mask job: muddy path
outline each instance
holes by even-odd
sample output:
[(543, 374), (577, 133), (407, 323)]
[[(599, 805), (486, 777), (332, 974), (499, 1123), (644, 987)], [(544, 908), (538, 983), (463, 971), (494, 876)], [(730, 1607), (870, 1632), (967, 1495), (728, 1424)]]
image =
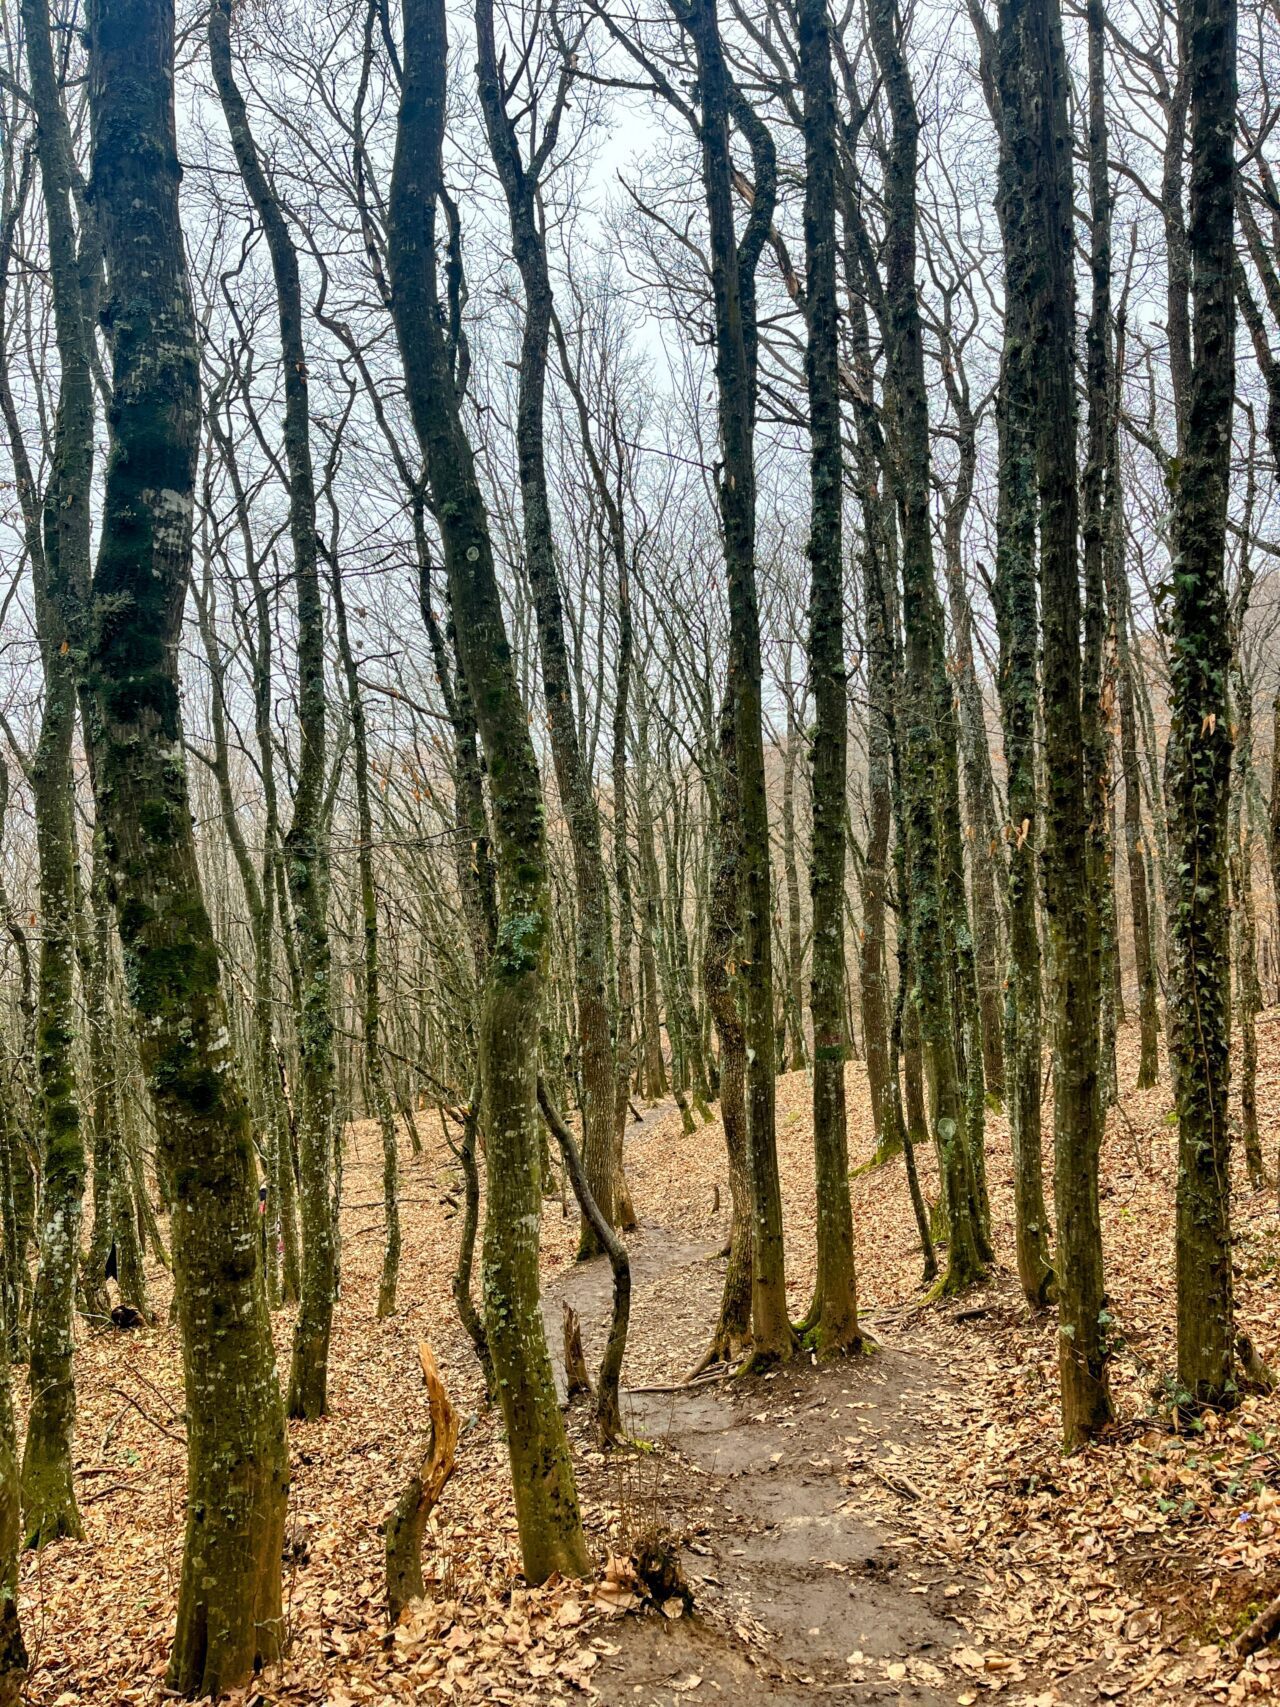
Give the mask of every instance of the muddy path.
[[(818, 1369), (805, 1360), (766, 1378), (679, 1385), (680, 1374), (695, 1363), (717, 1308), (724, 1265), (717, 1250), (648, 1223), (632, 1238), (633, 1302), (624, 1413), (637, 1449), (608, 1457), (583, 1450), (583, 1476), (633, 1536), (658, 1523), (680, 1536), (683, 1569), (696, 1598), (693, 1616), (626, 1618), (605, 1625), (592, 1686), (605, 1706), (674, 1707), (679, 1701), (798, 1704), (826, 1694), (843, 1701), (955, 1702), (973, 1689), (955, 1654), (978, 1658), (963, 1618), (970, 1585), (943, 1564), (926, 1562), (885, 1515), (886, 1499), (866, 1500), (869, 1481), (892, 1502), (919, 1497), (910, 1479), (911, 1441), (939, 1421), (947, 1383), (930, 1361), (893, 1345), (891, 1319), (870, 1321), (881, 1349), (856, 1363)], [(564, 1270), (547, 1286), (543, 1303), (558, 1363), (564, 1301), (580, 1314), (589, 1367), (597, 1364), (611, 1307), (611, 1274), (603, 1259)], [(587, 1422), (579, 1408), (573, 1426), (580, 1439)]]

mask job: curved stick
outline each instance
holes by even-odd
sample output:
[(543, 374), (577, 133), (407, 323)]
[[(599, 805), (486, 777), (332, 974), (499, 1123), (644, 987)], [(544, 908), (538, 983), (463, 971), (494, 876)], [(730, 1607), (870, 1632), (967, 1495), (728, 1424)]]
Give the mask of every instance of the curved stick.
[(608, 1257), (613, 1274), (614, 1290), (612, 1319), (597, 1386), (596, 1419), (600, 1445), (606, 1449), (625, 1440), (620, 1410), (619, 1387), (628, 1329), (631, 1286), (630, 1264), (626, 1247), (601, 1212), (586, 1181), (581, 1155), (569, 1129), (551, 1099), (541, 1074), (537, 1086), (538, 1102), (548, 1128), (559, 1144), (579, 1207)]

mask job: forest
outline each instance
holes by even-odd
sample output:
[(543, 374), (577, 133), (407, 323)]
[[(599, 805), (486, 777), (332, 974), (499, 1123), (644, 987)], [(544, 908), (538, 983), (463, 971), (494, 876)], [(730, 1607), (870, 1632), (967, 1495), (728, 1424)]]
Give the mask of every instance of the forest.
[(0, 0), (0, 1704), (566, 1702), (1251, 1702), (1280, 1694), (1280, 5), (1255, 0)]

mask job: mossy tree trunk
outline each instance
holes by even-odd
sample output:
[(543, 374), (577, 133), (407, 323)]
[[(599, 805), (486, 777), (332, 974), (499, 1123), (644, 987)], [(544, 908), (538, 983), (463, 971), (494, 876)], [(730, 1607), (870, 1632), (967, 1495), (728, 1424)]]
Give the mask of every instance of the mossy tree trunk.
[[(1038, 508), (1028, 371), (1027, 303), (1020, 292), (1006, 295), (1000, 384), (997, 400), (998, 486), (994, 600), (999, 644), (998, 680), (1006, 771), (1008, 866), (1009, 955), (1005, 1007), (1005, 1058), (1013, 1167), (1016, 1267), (1024, 1295), (1034, 1308), (1051, 1301), (1056, 1288), (1043, 1183), (1041, 1103), (1042, 1083), (1042, 962), (1036, 903), (1040, 811), (1036, 769), (1039, 640), (1036, 566)], [(997, 39), (978, 5), (968, 7), (977, 35), (984, 92), (999, 136), (997, 210), (1006, 251), (1022, 239), (1020, 191), (998, 84)]]
[(1173, 488), (1170, 630), (1170, 734), (1166, 754), (1166, 795), (1171, 817), (1170, 987), (1174, 1015), (1174, 1080), (1179, 1133), (1176, 1233), (1179, 1383), (1196, 1403), (1229, 1404), (1235, 1394), (1228, 1109), (1230, 984), (1227, 827), (1232, 741), (1229, 698), (1231, 639), (1225, 580), (1225, 551), (1235, 377), (1234, 226), (1237, 22), (1235, 0), (1187, 0), (1183, 22), (1190, 104), (1189, 239), (1194, 348), (1188, 391), (1185, 441)]
[(1097, 901), (1100, 1013), (1099, 1040), (1099, 1092), (1104, 1110), (1117, 1100), (1116, 1031), (1120, 1009), (1111, 816), (1111, 742), (1104, 702), (1106, 663), (1106, 559), (1110, 531), (1109, 505), (1116, 497), (1109, 480), (1112, 410), (1120, 401), (1112, 376), (1112, 201), (1106, 104), (1105, 26), (1102, 0), (1089, 0), (1086, 10), (1088, 45), (1088, 158), (1091, 300), (1085, 339), (1086, 444), (1080, 494), (1084, 608), (1081, 710), (1088, 834), (1088, 883)]
[(487, 978), (479, 1040), (488, 1185), (484, 1247), (484, 1293), (488, 1335), (504, 1415), (525, 1573), (530, 1582), (540, 1583), (555, 1571), (581, 1576), (588, 1565), (575, 1487), (539, 1306), (538, 1257), (541, 1185), (540, 1138), (536, 1093), (540, 1011), (550, 928), (545, 814), (536, 762), (504, 623), (485, 508), (465, 430), (439, 295), (435, 249), (436, 208), (443, 189), (442, 153), (448, 50), (443, 0), (409, 0), (404, 9), (403, 76), (388, 212), (388, 250), (393, 309), (410, 407), (442, 536), (451, 605), (462, 669), (488, 760), (500, 894), (499, 928)]
[[(29, 1140), (11, 1094), (0, 1099), (0, 1226), (3, 1232), (2, 1260), (3, 1304), (0, 1331), (5, 1335), (7, 1354), (12, 1361), (26, 1361), (30, 1297), (30, 1267), (28, 1257), (34, 1218), (34, 1196)], [(0, 865), (0, 916), (13, 945), (17, 967), (17, 1005), (18, 1041), (6, 1049), (2, 1062), (6, 1083), (17, 1089), (27, 1074), (27, 1065), (33, 1052), (35, 1009), (29, 947), (25, 931), (13, 907)], [(0, 754), (0, 850), (4, 850), (10, 786), (9, 768)], [(0, 257), (0, 306), (7, 272), (7, 232), (0, 239), (6, 246)], [(0, 363), (0, 382), (8, 421), (11, 395)]]
[(95, 402), (87, 345), (96, 300), (82, 256), (72, 206), (73, 158), (62, 93), (55, 68), (49, 12), (43, 0), (25, 0), (23, 11), (29, 75), (39, 118), (36, 139), (47, 225), (50, 271), (60, 372), (52, 451), (40, 529), (34, 526), (30, 477), (18, 471), (32, 569), (44, 688), (40, 733), (29, 771), (37, 837), (41, 930), (37, 985), (36, 1053), (41, 1139), (39, 1254), (31, 1323), (30, 1360), (31, 1403), (22, 1465), (22, 1496), (27, 1542), (33, 1545), (82, 1531), (73, 1488), (71, 1455), (75, 1408), (72, 1366), (74, 1306), (86, 1162), (75, 1066), (75, 888), (77, 855), (73, 808), (72, 746), (76, 719), (76, 658), (90, 567)]
[(1090, 854), (1091, 808), (1083, 716), (1076, 406), (1074, 365), (1075, 295), (1072, 262), (1071, 136), (1066, 107), (1067, 78), (1058, 0), (1004, 0), (997, 28), (995, 71), (1004, 153), (1010, 173), (1004, 228), (1008, 298), (1017, 303), (1015, 331), (1024, 348), (1025, 388), (1012, 396), (1012, 408), (1027, 410), (1026, 432), (1034, 453), (1039, 524), (1045, 765), (1043, 883), (1052, 980), (1055, 1120), (1055, 1205), (1058, 1234), (1059, 1344), (1064, 1439), (1069, 1448), (1098, 1433), (1111, 1420), (1097, 1170), (1104, 1125), (1098, 1083), (1100, 980), (1098, 899)]
[[(756, 500), (754, 441), (757, 378), (755, 272), (772, 223), (776, 193), (776, 158), (768, 130), (733, 84), (724, 56), (715, 0), (695, 0), (677, 14), (691, 41), (697, 65), (702, 186), (708, 218), (719, 436), (723, 465), (718, 492), (729, 593), (729, 685), (732, 696), (740, 826), (737, 854), (742, 928), (741, 984), (744, 1012), (748, 1145), (753, 1199), (753, 1367), (760, 1368), (791, 1356), (794, 1341), (786, 1303), (781, 1194), (775, 1135), (775, 1052), (770, 849), (762, 722), (762, 666), (755, 554)], [(735, 233), (731, 119), (743, 129), (751, 154), (754, 177), (750, 214), (740, 241)]]
[[(868, 829), (860, 874), (863, 914), (859, 951), (859, 980), (865, 1050), (877, 1159), (886, 1159), (902, 1147), (904, 1135), (889, 986), (886, 911), (889, 901), (889, 861), (895, 797), (898, 667), (895, 605), (887, 579), (894, 574), (887, 532), (892, 520), (886, 511), (882, 477), (883, 435), (875, 406), (867, 295), (875, 291), (877, 311), (884, 310), (878, 275), (868, 272), (858, 249), (858, 189), (851, 163), (846, 163), (838, 184), (843, 211), (847, 317), (858, 384), (852, 399), (854, 434), (853, 483), (863, 517), (859, 556), (868, 680), (867, 741)], [(905, 898), (898, 895), (898, 925), (906, 923)]]
[(260, 550), (255, 548), (248, 504), (228, 424), (220, 417), (227, 400), (219, 394), (209, 408), (207, 421), (232, 491), (254, 612), (249, 634), (255, 733), (263, 802), (261, 863), (255, 866), (243, 834), (231, 780), (224, 681), (226, 669), (212, 618), (214, 592), (211, 560), (207, 560), (203, 591), (195, 595), (200, 630), (210, 670), (213, 763), (224, 829), (241, 878), (253, 941), (253, 1051), (260, 1117), (266, 1129), (267, 1214), (266, 1221), (268, 1295), (272, 1304), (297, 1302), (301, 1291), (292, 1131), (277, 1059), (273, 1017), (274, 1006), (275, 930), (279, 884), (280, 836), (273, 713), (272, 660), (274, 633)]
[(635, 795), (640, 918), (639, 955), (641, 978), (641, 1062), (640, 1081), (645, 1098), (652, 1101), (667, 1095), (668, 1083), (661, 1041), (657, 948), (660, 929), (660, 896), (648, 759), (649, 707), (642, 671), (637, 679)]
[(968, 1142), (970, 1117), (958, 1049), (958, 999), (949, 952), (961, 946), (954, 918), (955, 874), (946, 847), (944, 767), (955, 773), (954, 726), (944, 655), (942, 614), (934, 576), (929, 466), (928, 414), (916, 277), (916, 201), (919, 119), (893, 0), (871, 0), (868, 26), (891, 110), (892, 136), (887, 162), (884, 306), (889, 414), (895, 443), (894, 480), (901, 540), (905, 642), (902, 702), (905, 726), (902, 753), (903, 818), (911, 900), (911, 952), (923, 1043), (928, 1056), (934, 1130), (941, 1157), (949, 1227), (948, 1267), (942, 1283), (946, 1291), (960, 1291), (982, 1276), (981, 1235)]
[(985, 1092), (1002, 1103), (1005, 1096), (1000, 960), (1003, 925), (998, 898), (998, 877), (1002, 875), (1000, 849), (985, 708), (974, 655), (972, 610), (964, 569), (964, 527), (972, 500), (977, 467), (977, 419), (972, 405), (962, 351), (951, 338), (950, 304), (946, 305), (943, 374), (955, 422), (957, 461), (955, 478), (943, 518), (943, 560), (953, 647), (952, 657), (973, 923), (973, 955)]
[(9, 1325), (7, 1319), (0, 1321), (0, 1707), (19, 1707), (26, 1696), (28, 1658), (22, 1633), (18, 1602), (19, 1570), (22, 1534), (18, 1459), (8, 1357)]
[[(475, 11), (480, 99), (490, 148), (507, 204), (513, 253), (524, 291), (518, 383), (516, 436), (524, 526), (525, 561), (537, 619), (544, 694), (557, 787), (568, 820), (577, 907), (575, 957), (578, 1034), (583, 1096), (583, 1157), (592, 1197), (610, 1227), (617, 1227), (621, 1189), (615, 1133), (615, 1065), (609, 981), (608, 897), (599, 821), (590, 763), (579, 738), (556, 563), (545, 456), (545, 394), (554, 299), (539, 204), (542, 174), (554, 152), (573, 74), (567, 61), (532, 126), (526, 159), (512, 108), (531, 114), (538, 103), (523, 81), (524, 57), (518, 54), (511, 84), (498, 60), (492, 0), (478, 0)], [(588, 1220), (582, 1218), (579, 1256), (597, 1255), (600, 1244)]]
[(377, 888), (374, 869), (373, 822), (369, 783), (368, 739), (363, 697), (349, 632), (341, 574), (334, 563), (331, 586), (339, 653), (346, 681), (357, 811), (357, 864), (363, 944), (361, 1023), (370, 1099), (382, 1143), (385, 1243), (376, 1310), (378, 1320), (395, 1313), (401, 1248), (401, 1232), (398, 1195), (399, 1159), (396, 1123), (384, 1063), (381, 1024), (381, 971)]
[(320, 585), (302, 297), (296, 249), (275, 190), (261, 161), (234, 71), (231, 37), (232, 0), (216, 0), (209, 13), (209, 45), (214, 77), (240, 175), (267, 242), (275, 286), (283, 375), (284, 413), (283, 435), (296, 601), (300, 749), (292, 820), (285, 842), (285, 864), (297, 938), (302, 997), (297, 1016), (303, 1255), (300, 1310), (296, 1322), (287, 1402), (289, 1415), (314, 1420), (327, 1410), (327, 1370), (336, 1274), (334, 1214), (331, 1196), (335, 1127), (330, 954), (328, 927), (329, 861), (325, 815), (327, 693), (325, 678), (324, 612)]
[(629, 456), (616, 410), (607, 412), (609, 442), (600, 451), (594, 442), (591, 413), (558, 320), (555, 329), (562, 370), (577, 412), (582, 445), (590, 468), (596, 497), (604, 513), (616, 581), (618, 628), (614, 705), (611, 726), (611, 778), (613, 798), (613, 866), (616, 896), (617, 940), (615, 955), (615, 1062), (614, 1141), (619, 1223), (625, 1232), (636, 1228), (636, 1215), (625, 1177), (623, 1147), (629, 1104), (635, 1032), (635, 990), (633, 964), (635, 941), (634, 901), (629, 833), (628, 744), (634, 652), (631, 576), (622, 502), (623, 474)]
[(1128, 872), (1131, 930), (1139, 999), (1140, 1047), (1137, 1088), (1149, 1088), (1157, 1082), (1159, 1067), (1159, 1034), (1158, 987), (1152, 906), (1143, 823), (1142, 790), (1132, 642), (1132, 618), (1125, 553), (1126, 531), (1120, 451), (1119, 385), (1126, 353), (1124, 304), (1116, 315), (1111, 380), (1113, 400), (1109, 418), (1105, 554), (1106, 590), (1115, 662), (1120, 771), (1124, 791), (1123, 830)]
[(844, 998), (845, 949), (844, 938), (848, 708), (845, 672), (841, 420), (838, 372), (836, 205), (836, 113), (827, 0), (799, 0), (798, 32), (805, 154), (805, 366), (810, 435), (810, 530), (809, 675), (815, 710), (811, 755), (813, 823), (810, 880), (813, 927), (811, 1006), (813, 1033), (813, 1103), (817, 1224), (817, 1271), (815, 1293), (806, 1324), (819, 1358), (862, 1350), (864, 1341), (858, 1318), (853, 1225), (850, 1199), (844, 1070), (848, 1050)]
[(1039, 805), (1035, 769), (1038, 639), (1036, 576), (1036, 509), (1034, 455), (1028, 431), (1022, 304), (1010, 300), (1006, 306), (1004, 361), (998, 405), (999, 467), (995, 598), (999, 644), (999, 679), (1006, 776), (1010, 940), (1006, 1000), (1006, 1076), (1013, 1161), (1016, 1266), (1024, 1295), (1035, 1308), (1050, 1302), (1055, 1286), (1043, 1176), (1041, 1109), (1042, 1077), (1042, 965), (1036, 906)]
[(1252, 758), (1252, 686), (1241, 666), (1238, 648), (1233, 669), (1236, 733), (1229, 829), (1230, 861), (1230, 886), (1235, 932), (1236, 1004), (1240, 1035), (1240, 1123), (1248, 1180), (1255, 1190), (1267, 1183), (1258, 1124), (1256, 1016), (1264, 1006), (1257, 968), (1257, 927), (1253, 881), (1254, 841), (1253, 812), (1256, 790)]
[(107, 260), (108, 315), (113, 333), (111, 427), (86, 667), (95, 790), (142, 1061), (155, 1117), (158, 1166), (171, 1202), (176, 1295), (183, 1342), (188, 1469), (186, 1532), (169, 1685), (184, 1695), (214, 1694), (243, 1684), (281, 1649), (281, 1547), (288, 1480), (287, 1451), (259, 1250), (255, 1168), (247, 1111), (232, 1057), (216, 947), (201, 891), (184, 760), (178, 684), (178, 643), (191, 564), (194, 469), (200, 420), (198, 347), (178, 210), (178, 167), (173, 108), (174, 18), (169, 0), (100, 0), (90, 13), (89, 60), (94, 198)]
[(803, 982), (804, 936), (801, 916), (795, 804), (796, 773), (801, 747), (800, 729), (793, 705), (794, 685), (788, 682), (782, 801), (783, 856), (786, 899), (786, 992), (785, 1013), (789, 1047), (783, 1056), (789, 1071), (802, 1071), (808, 1064), (804, 1019)]
[(717, 1323), (702, 1366), (733, 1359), (745, 1352), (750, 1344), (752, 1300), (752, 1203), (745, 1094), (746, 1046), (737, 988), (741, 912), (738, 899), (740, 813), (738, 808), (733, 707), (727, 695), (720, 718), (718, 763), (716, 767), (715, 846), (702, 969), (704, 990), (720, 1045), (720, 1116), (725, 1139), (731, 1204), (728, 1258)]

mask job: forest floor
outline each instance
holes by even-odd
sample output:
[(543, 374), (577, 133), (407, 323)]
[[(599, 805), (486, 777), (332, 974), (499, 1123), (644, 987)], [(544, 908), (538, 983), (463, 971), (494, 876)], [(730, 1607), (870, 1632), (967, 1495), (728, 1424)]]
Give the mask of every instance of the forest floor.
[[(637, 1703), (961, 1702), (1243, 1701), (1280, 1696), (1280, 1648), (1237, 1662), (1230, 1641), (1280, 1586), (1280, 1396), (1255, 1397), (1192, 1433), (1175, 1431), (1163, 1385), (1174, 1364), (1173, 1203), (1176, 1137), (1167, 1085), (1125, 1093), (1109, 1120), (1101, 1183), (1118, 1425), (1108, 1441), (1065, 1460), (1059, 1450), (1054, 1318), (1027, 1310), (1013, 1279), (1007, 1122), (991, 1114), (987, 1149), (998, 1265), (990, 1282), (959, 1301), (921, 1308), (919, 1253), (900, 1160), (853, 1179), (861, 1307), (880, 1348), (872, 1357), (818, 1370), (804, 1359), (768, 1378), (680, 1385), (706, 1344), (720, 1294), (728, 1197), (722, 1135), (714, 1121), (685, 1138), (673, 1107), (655, 1109), (629, 1131), (625, 1162), (642, 1229), (632, 1242), (635, 1288), (625, 1381), (633, 1450), (601, 1455), (581, 1404), (568, 1413), (585, 1519), (599, 1577), (524, 1588), (499, 1417), (481, 1405), (482, 1388), (448, 1291), (456, 1244), (457, 1169), (434, 1116), (420, 1116), (424, 1154), (405, 1158), (400, 1313), (385, 1323), (372, 1319), (381, 1254), (380, 1156), (374, 1127), (352, 1127), (345, 1171), (343, 1291), (335, 1316), (328, 1419), (290, 1427), (293, 1469), (285, 1586), (289, 1658), (246, 1699), (269, 1704), (468, 1701)], [(34, 1663), (28, 1699), (45, 1707), (161, 1701), (181, 1548), (184, 1464), (180, 1347), (165, 1317), (167, 1276), (152, 1276), (162, 1325), (130, 1333), (79, 1331), (77, 1459), (85, 1541), (58, 1543), (24, 1562), (21, 1605)], [(390, 1631), (384, 1610), (382, 1518), (424, 1445), (425, 1406), (415, 1343), (430, 1341), (464, 1422), (456, 1467), (424, 1549), (430, 1596)], [(1236, 1180), (1237, 1315), (1267, 1361), (1280, 1365), (1280, 1220), (1274, 1188), (1254, 1194)], [(814, 1277), (810, 1088), (802, 1072), (778, 1081), (778, 1126), (792, 1311), (803, 1313)], [(543, 1242), (546, 1309), (557, 1359), (563, 1298), (580, 1311), (590, 1367), (597, 1364), (609, 1303), (607, 1269), (573, 1263), (577, 1222), (548, 1201)], [(655, 1524), (678, 1536), (695, 1611), (635, 1610), (617, 1562)], [(1259, 1106), (1269, 1167), (1280, 1130), (1280, 1009), (1260, 1019)], [(865, 1074), (856, 1063), (848, 1069), (851, 1156), (856, 1167), (871, 1151)], [(1119, 1082), (1133, 1086), (1137, 1038), (1124, 1032)], [(276, 1327), (283, 1368), (292, 1324), (281, 1312)]]

